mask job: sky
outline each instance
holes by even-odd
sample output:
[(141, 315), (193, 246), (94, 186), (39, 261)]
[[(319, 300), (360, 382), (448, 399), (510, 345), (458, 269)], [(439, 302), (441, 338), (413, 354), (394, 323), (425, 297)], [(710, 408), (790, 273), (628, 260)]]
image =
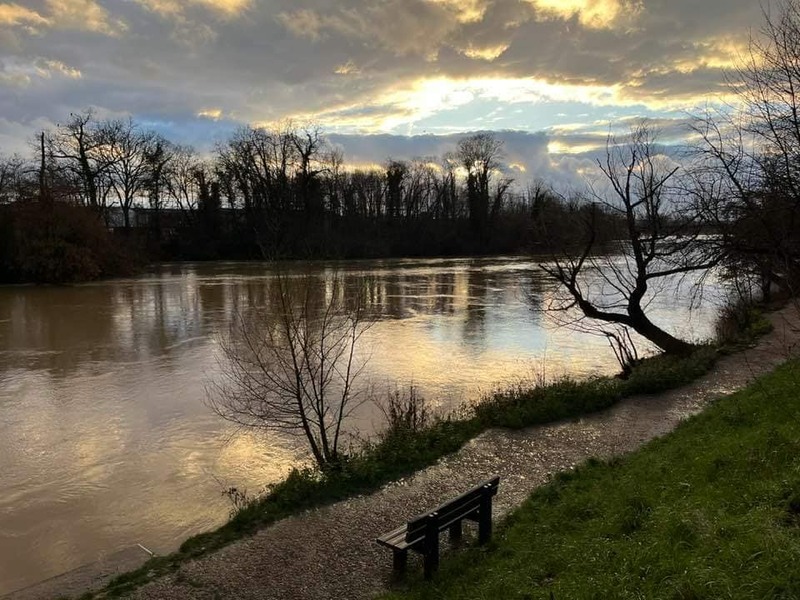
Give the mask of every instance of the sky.
[(243, 124), (270, 125), (286, 119), (317, 123), (344, 152), (348, 163), (381, 164), (385, 159), (435, 155), (452, 148), (459, 133), (482, 130), (498, 131), (505, 144), (506, 161), (520, 178), (539, 177), (570, 181), (609, 135), (644, 117), (662, 125), (665, 141), (681, 139), (681, 125), (708, 104), (726, 102), (725, 72), (746, 49), (749, 31), (763, 20), (758, 0), (24, 0), (0, 2), (0, 153), (25, 152), (27, 141), (38, 131), (65, 121), (71, 113), (93, 108), (100, 117), (131, 116), (145, 126), (159, 131), (172, 140), (207, 149)]

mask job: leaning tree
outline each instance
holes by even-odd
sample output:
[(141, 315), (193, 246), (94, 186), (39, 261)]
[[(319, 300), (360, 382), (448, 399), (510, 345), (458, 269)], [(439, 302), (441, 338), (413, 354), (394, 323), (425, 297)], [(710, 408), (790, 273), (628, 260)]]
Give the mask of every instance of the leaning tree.
[[(718, 256), (705, 251), (700, 220), (695, 212), (687, 211), (682, 194), (681, 167), (661, 152), (654, 132), (644, 122), (633, 129), (625, 141), (608, 138), (605, 158), (597, 161), (604, 183), (592, 186), (590, 206), (580, 213), (584, 216), (582, 236), (550, 263), (542, 265), (543, 270), (560, 284), (562, 293), (549, 308), (563, 314), (577, 315), (571, 323), (602, 333), (617, 342), (618, 350), (623, 351), (631, 330), (648, 340), (666, 354), (683, 355), (692, 350), (692, 345), (667, 331), (652, 320), (647, 309), (654, 295), (663, 290), (670, 281), (693, 272), (707, 271), (718, 263)], [(619, 362), (631, 362), (629, 355)]]

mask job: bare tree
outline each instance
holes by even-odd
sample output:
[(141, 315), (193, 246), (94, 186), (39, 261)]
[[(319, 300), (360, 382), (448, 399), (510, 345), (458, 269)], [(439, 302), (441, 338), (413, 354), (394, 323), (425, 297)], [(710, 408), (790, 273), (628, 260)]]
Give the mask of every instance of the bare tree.
[(695, 129), (702, 141), (698, 148), (700, 168), (698, 172), (698, 203), (706, 220), (713, 224), (720, 237), (720, 252), (725, 253), (725, 263), (732, 273), (742, 273), (759, 278), (765, 297), (773, 284), (789, 289), (800, 276), (800, 123), (800, 0), (780, 0), (764, 10), (764, 25), (750, 38), (748, 52), (730, 76), (730, 89), (738, 98), (737, 106), (698, 118)]
[(164, 145), (163, 140), (154, 133), (142, 130), (132, 119), (105, 121), (100, 125), (99, 134), (102, 141), (100, 147), (104, 160), (109, 166), (108, 171), (110, 186), (116, 196), (123, 215), (125, 229), (130, 228), (130, 211), (137, 198), (146, 191), (147, 186), (150, 181), (153, 163), (151, 159), (158, 144)]
[[(561, 285), (566, 294), (553, 308), (559, 311), (579, 310), (579, 319), (585, 318), (595, 322), (611, 342), (627, 341), (614, 327), (602, 329), (603, 324), (630, 328), (668, 354), (686, 354), (693, 346), (674, 336), (654, 323), (647, 314), (647, 303), (666, 281), (696, 271), (707, 271), (717, 264), (718, 256), (705, 253), (700, 240), (701, 227), (697, 216), (685, 211), (679, 199), (684, 188), (675, 181), (680, 168), (658, 152), (655, 134), (643, 123), (634, 129), (628, 142), (621, 144), (609, 138), (605, 160), (597, 163), (608, 185), (607, 191), (593, 190), (594, 203), (588, 213), (586, 237), (582, 246), (541, 268)], [(619, 241), (600, 247), (599, 241), (603, 226), (619, 229), (612, 232)]]
[(48, 136), (47, 142), (50, 155), (65, 172), (74, 176), (80, 183), (81, 194), (85, 204), (104, 216), (106, 208), (105, 202), (108, 191), (108, 172), (114, 159), (107, 152), (103, 152), (103, 147), (107, 141), (101, 133), (100, 123), (96, 121), (91, 109), (83, 113), (71, 114), (68, 122), (60, 126)]
[(337, 465), (342, 459), (341, 442), (345, 420), (362, 401), (361, 393), (353, 386), (365, 366), (356, 356), (356, 348), (366, 328), (363, 310), (359, 302), (348, 306), (342, 283), (336, 280), (327, 287), (310, 278), (289, 278), (282, 275), (275, 280), (268, 305), (237, 313), (229, 334), (220, 341), (222, 377), (209, 388), (209, 405), (222, 417), (242, 426), (287, 432), (304, 437), (317, 464), (323, 469)]
[(18, 197), (22, 181), (25, 175), (26, 167), (25, 161), (18, 155), (8, 157), (0, 155), (0, 205), (9, 203)]
[(459, 141), (456, 153), (457, 157), (467, 174), (467, 199), (470, 215), (470, 219), (477, 233), (482, 236), (486, 236), (488, 225), (495, 219), (501, 208), (506, 193), (511, 183), (510, 179), (501, 179), (492, 189), (491, 185), (493, 173), (499, 169), (503, 143), (495, 137), (492, 133), (482, 132), (467, 137)]

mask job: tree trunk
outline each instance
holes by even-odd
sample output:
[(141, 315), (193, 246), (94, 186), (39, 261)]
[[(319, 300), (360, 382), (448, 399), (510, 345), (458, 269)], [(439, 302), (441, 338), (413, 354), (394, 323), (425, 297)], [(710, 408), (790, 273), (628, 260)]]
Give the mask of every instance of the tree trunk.
[(642, 336), (660, 348), (666, 355), (685, 356), (691, 353), (694, 347), (693, 345), (687, 342), (673, 336), (650, 321), (643, 312), (637, 315), (631, 315), (630, 327)]

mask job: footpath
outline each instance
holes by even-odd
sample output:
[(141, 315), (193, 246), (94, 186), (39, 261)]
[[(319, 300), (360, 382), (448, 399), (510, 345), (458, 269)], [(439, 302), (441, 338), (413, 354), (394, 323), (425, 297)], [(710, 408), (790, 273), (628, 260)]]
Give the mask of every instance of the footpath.
[[(800, 310), (794, 305), (768, 315), (775, 329), (761, 339), (756, 347), (722, 358), (711, 372), (688, 386), (654, 396), (629, 397), (607, 411), (576, 420), (533, 427), (517, 431), (490, 430), (472, 440), (458, 452), (402, 481), (395, 482), (368, 496), (358, 497), (288, 518), (216, 552), (187, 563), (175, 573), (152, 582), (134, 592), (131, 597), (142, 600), (187, 599), (277, 599), (294, 600), (365, 599), (375, 597), (391, 585), (391, 552), (373, 543), (375, 538), (419, 513), (440, 504), (494, 474), (501, 475), (499, 493), (495, 500), (495, 521), (503, 517), (555, 473), (569, 469), (591, 457), (607, 458), (633, 451), (654, 438), (668, 433), (682, 420), (698, 412), (715, 399), (736, 391), (800, 351)], [(408, 570), (421, 569), (421, 561), (411, 553)], [(442, 561), (448, 560), (445, 542)]]

